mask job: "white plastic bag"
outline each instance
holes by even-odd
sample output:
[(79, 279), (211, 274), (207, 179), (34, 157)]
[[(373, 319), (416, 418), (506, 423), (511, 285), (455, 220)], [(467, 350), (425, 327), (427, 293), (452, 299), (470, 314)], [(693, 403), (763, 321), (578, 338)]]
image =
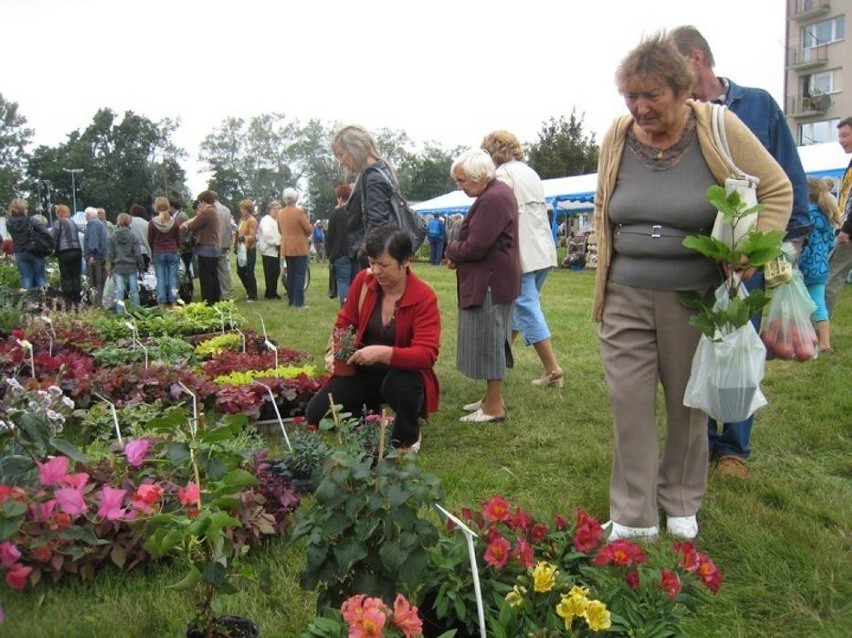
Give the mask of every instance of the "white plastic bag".
[(772, 289), (772, 296), (768, 308), (765, 322), (761, 333), (761, 337), (766, 348), (780, 359), (806, 361), (816, 358), (818, 338), (810, 319), (816, 307), (805, 286), (802, 275), (798, 268), (794, 268), (791, 280)]
[(102, 295), (102, 307), (108, 309), (113, 309), (115, 302), (115, 282), (114, 277), (111, 273), (106, 279)]
[(245, 243), (239, 243), (237, 247), (237, 263), (238, 267), (244, 268), (247, 264), (247, 249)]
[[(745, 325), (728, 331), (717, 331), (714, 340), (702, 334), (693, 359), (690, 377), (684, 395), (684, 406), (701, 409), (719, 423), (732, 423), (744, 420), (758, 409), (766, 405), (767, 401), (759, 386), (764, 376), (766, 350), (751, 321)], [(724, 283), (716, 292), (716, 308), (727, 306), (727, 289)], [(744, 297), (748, 294), (741, 285), (739, 295)]]

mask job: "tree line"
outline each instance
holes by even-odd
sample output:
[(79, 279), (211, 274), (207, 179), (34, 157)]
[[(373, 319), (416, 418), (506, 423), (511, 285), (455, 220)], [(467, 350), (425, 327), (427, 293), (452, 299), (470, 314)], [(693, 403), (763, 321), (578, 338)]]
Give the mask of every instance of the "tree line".
[[(155, 121), (129, 110), (121, 115), (108, 108), (99, 109), (84, 130), (73, 130), (59, 145), (30, 148), (35, 133), (16, 104), (0, 95), (0, 201), (5, 203), (20, 195), (30, 200), (31, 210), (47, 214), (56, 204), (73, 202), (71, 168), (78, 171), (74, 174), (78, 209), (87, 204), (104, 207), (112, 219), (136, 202), (150, 208), (153, 198), (161, 194), (189, 202), (191, 196), (180, 160), (189, 156), (186, 150), (176, 146), (172, 139), (181, 122), (168, 118)], [(302, 202), (317, 217), (324, 218), (335, 205), (333, 187), (355, 177), (341, 172), (328, 143), (339, 123), (327, 123), (313, 118), (304, 123), (278, 112), (248, 118), (226, 117), (200, 144), (198, 159), (212, 174), (207, 187), (218, 192), (222, 200), (235, 211), (237, 202), (249, 197), (262, 207), (288, 186), (295, 186), (304, 194)], [(405, 132), (385, 128), (373, 132), (382, 153), (396, 168), (402, 191), (410, 201), (425, 201), (456, 188), (449, 174), (451, 163), (464, 149), (459, 146), (447, 148), (432, 140), (418, 147)], [(583, 117), (572, 110), (570, 116), (557, 116), (543, 123), (537, 139), (525, 146), (527, 161), (544, 179), (588, 173), (596, 170), (598, 151), (594, 133), (585, 134)]]

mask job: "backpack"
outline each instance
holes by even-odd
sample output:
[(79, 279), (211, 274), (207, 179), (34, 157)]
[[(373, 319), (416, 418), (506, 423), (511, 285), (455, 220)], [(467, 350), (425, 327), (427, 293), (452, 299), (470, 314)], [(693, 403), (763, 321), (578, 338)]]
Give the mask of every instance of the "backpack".
[(428, 239), (433, 240), (442, 239), (444, 235), (443, 230), (443, 225), (438, 217), (432, 217), (428, 224)]
[(54, 255), (56, 243), (53, 237), (47, 229), (40, 225), (30, 220), (28, 229), (27, 250), (38, 257), (45, 257)]

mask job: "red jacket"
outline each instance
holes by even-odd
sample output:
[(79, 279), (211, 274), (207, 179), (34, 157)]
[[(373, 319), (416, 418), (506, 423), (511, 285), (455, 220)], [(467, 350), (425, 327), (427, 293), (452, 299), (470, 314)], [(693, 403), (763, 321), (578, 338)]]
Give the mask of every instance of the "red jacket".
[[(409, 267), (406, 287), (397, 307), (395, 343), (389, 367), (407, 370), (418, 370), (423, 378), (425, 398), (421, 415), (425, 418), (427, 414), (437, 411), (439, 403), (439, 384), (433, 368), (437, 358), (440, 344), (441, 322), (436, 293), (430, 287), (416, 276)], [(368, 268), (358, 273), (352, 283), (345, 302), (335, 321), (335, 328), (356, 327), (356, 343), (359, 348), (363, 342), (363, 336), (378, 298), (378, 283)], [(362, 287), (366, 287), (366, 293), (361, 304)]]

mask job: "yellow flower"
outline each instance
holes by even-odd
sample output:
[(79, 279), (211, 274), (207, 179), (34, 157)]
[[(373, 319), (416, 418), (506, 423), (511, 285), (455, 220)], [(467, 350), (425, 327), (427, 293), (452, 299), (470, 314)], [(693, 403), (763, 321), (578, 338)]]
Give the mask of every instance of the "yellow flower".
[(589, 593), (589, 588), (574, 585), (567, 595), (573, 598), (586, 599)]
[(527, 593), (527, 589), (522, 586), (515, 585), (512, 591), (507, 594), (506, 599), (511, 607), (521, 607), (524, 603), (524, 597)]
[(534, 587), (534, 591), (541, 593), (547, 592), (551, 590), (555, 584), (558, 573), (556, 566), (541, 560), (536, 566), (533, 571)]
[(556, 612), (560, 617), (564, 619), (566, 630), (570, 630), (573, 620), (579, 617), (585, 617), (586, 612), (588, 605), (588, 600), (584, 597), (568, 595), (563, 595), (560, 602), (556, 607)]
[(603, 602), (597, 600), (593, 600), (588, 602), (586, 613), (587, 624), (592, 631), (596, 632), (608, 629), (612, 626), (610, 613)]

